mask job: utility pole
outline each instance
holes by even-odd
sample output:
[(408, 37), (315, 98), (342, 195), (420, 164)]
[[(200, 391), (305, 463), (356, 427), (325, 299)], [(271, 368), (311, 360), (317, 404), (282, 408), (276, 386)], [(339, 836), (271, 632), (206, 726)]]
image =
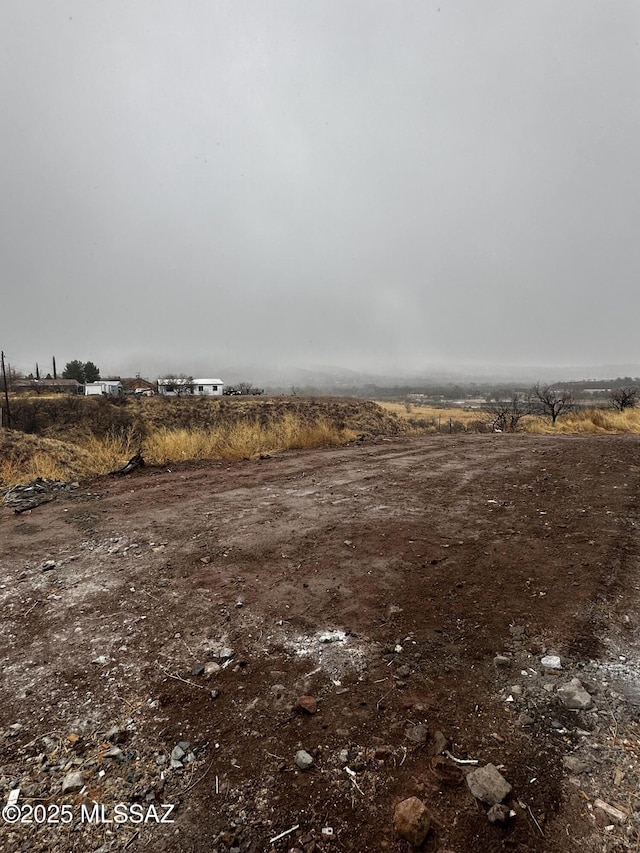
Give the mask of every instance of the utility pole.
[(57, 378), (56, 366), (55, 355), (53, 358), (53, 377), (55, 381)]
[(36, 380), (40, 381), (40, 376), (38, 363), (36, 363)]
[(4, 387), (6, 407), (7, 413), (7, 425), (10, 430), (11, 427), (11, 420), (9, 398), (8, 391), (8, 387), (6, 375), (4, 354), (3, 350), (0, 354), (1, 367), (2, 371)]

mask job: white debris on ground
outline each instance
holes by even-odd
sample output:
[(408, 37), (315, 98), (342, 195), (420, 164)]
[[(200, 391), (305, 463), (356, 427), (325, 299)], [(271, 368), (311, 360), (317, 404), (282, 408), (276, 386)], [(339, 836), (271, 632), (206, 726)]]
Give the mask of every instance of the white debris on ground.
[(284, 637), (282, 644), (284, 648), (293, 653), (298, 657), (309, 657), (313, 659), (319, 668), (325, 672), (333, 679), (340, 679), (348, 669), (360, 675), (367, 667), (366, 659), (367, 655), (364, 647), (343, 630), (337, 629), (326, 629), (310, 635), (302, 634), (296, 634)]

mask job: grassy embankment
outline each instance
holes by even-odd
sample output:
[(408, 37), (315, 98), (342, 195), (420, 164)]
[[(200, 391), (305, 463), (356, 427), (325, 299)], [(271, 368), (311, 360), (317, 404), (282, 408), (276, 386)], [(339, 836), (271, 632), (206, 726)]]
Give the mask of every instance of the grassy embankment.
[(22, 418), (23, 427), (38, 434), (15, 430), (0, 430), (0, 487), (5, 488), (40, 477), (67, 481), (106, 473), (120, 467), (140, 449), (148, 464), (165, 464), (191, 460), (241, 460), (279, 451), (345, 444), (363, 433), (369, 435), (405, 433), (408, 429), (403, 422), (384, 412), (374, 403), (350, 400), (288, 400), (196, 399), (170, 400), (154, 399), (125, 401), (124, 405), (114, 406), (102, 400), (80, 398), (49, 403), (42, 400), (21, 401), (15, 408), (16, 423)]
[[(167, 464), (190, 460), (241, 460), (281, 451), (344, 444), (363, 434), (371, 436), (490, 430), (490, 415), (478, 409), (446, 408), (331, 398), (298, 398), (248, 399), (128, 400), (120, 407), (94, 397), (49, 400), (16, 400), (15, 413), (20, 429), (0, 430), (0, 488), (7, 488), (40, 477), (68, 481), (107, 473), (121, 466), (140, 449), (149, 464)], [(640, 433), (640, 410), (631, 409), (624, 412), (594, 408), (564, 415), (553, 426), (548, 418), (524, 416), (519, 423), (519, 431), (541, 434), (591, 434)]]

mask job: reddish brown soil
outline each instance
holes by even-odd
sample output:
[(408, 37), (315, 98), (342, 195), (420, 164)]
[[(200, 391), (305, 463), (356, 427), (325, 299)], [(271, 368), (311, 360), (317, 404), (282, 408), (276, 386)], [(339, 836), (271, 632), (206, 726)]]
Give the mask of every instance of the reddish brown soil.
[[(254, 462), (188, 465), (96, 480), (25, 515), (0, 513), (0, 557), (3, 618), (0, 765), (0, 802), (20, 786), (21, 802), (70, 803), (76, 810), (87, 795), (110, 809), (115, 802), (173, 803), (175, 824), (0, 826), (1, 850), (258, 851), (408, 851), (393, 829), (393, 810), (398, 800), (415, 795), (425, 800), (434, 821), (423, 850), (465, 851), (602, 849), (583, 791), (567, 783), (561, 759), (576, 737), (558, 737), (548, 723), (563, 710), (536, 711), (534, 724), (523, 727), (505, 693), (521, 672), (495, 668), (494, 656), (502, 652), (539, 670), (539, 655), (552, 649), (573, 669), (605, 653), (600, 640), (634, 609), (637, 593), (638, 440), (634, 437), (473, 436), (382, 440), (335, 449), (290, 453)], [(505, 829), (491, 825), (466, 785), (447, 782), (451, 760), (433, 761), (435, 730), (443, 731), (455, 756), (495, 763), (514, 788), (510, 803), (517, 814)], [(217, 643), (234, 649), (232, 662), (208, 680), (192, 666), (214, 659)], [(178, 741), (190, 742), (196, 762), (172, 771), (162, 764)], [(62, 797), (59, 786), (70, 768), (84, 771), (87, 790)], [(120, 725), (121, 760), (105, 758), (107, 731)], [(301, 693), (317, 698), (317, 714), (294, 714), (291, 708)], [(302, 747), (315, 758), (311, 771), (298, 771), (293, 756)], [(422, 723), (429, 731), (426, 745), (407, 738), (407, 728)], [(300, 828), (271, 845), (270, 840), (298, 823)], [(333, 827), (334, 840), (322, 840), (322, 827)], [(579, 717), (582, 728), (596, 725), (586, 714)]]

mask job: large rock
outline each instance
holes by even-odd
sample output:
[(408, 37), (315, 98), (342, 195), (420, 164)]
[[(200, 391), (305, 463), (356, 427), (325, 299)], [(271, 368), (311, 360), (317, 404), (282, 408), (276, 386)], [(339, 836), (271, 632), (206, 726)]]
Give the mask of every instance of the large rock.
[(483, 767), (478, 768), (467, 775), (466, 780), (468, 786), (473, 796), (485, 803), (492, 806), (502, 802), (508, 795), (511, 791), (512, 787), (501, 774), (493, 764), (489, 763)]
[(573, 710), (587, 710), (592, 707), (593, 701), (591, 696), (583, 687), (579, 679), (574, 678), (568, 683), (563, 685), (558, 688), (558, 695), (565, 708)]
[(299, 713), (314, 714), (317, 712), (317, 701), (313, 696), (307, 695), (303, 695), (298, 698), (293, 710)]
[(62, 783), (62, 794), (72, 793), (80, 791), (84, 785), (84, 777), (82, 772), (78, 771), (74, 771), (67, 773)]
[(399, 836), (413, 846), (418, 847), (423, 843), (430, 829), (431, 821), (427, 808), (423, 802), (414, 796), (402, 801), (396, 806), (394, 814), (394, 827)]
[(406, 728), (405, 733), (405, 737), (416, 744), (423, 744), (427, 741), (429, 733), (428, 728), (423, 724), (417, 724)]
[(313, 758), (307, 751), (303, 750), (297, 750), (294, 761), (298, 768), (305, 771), (310, 769), (314, 762)]

